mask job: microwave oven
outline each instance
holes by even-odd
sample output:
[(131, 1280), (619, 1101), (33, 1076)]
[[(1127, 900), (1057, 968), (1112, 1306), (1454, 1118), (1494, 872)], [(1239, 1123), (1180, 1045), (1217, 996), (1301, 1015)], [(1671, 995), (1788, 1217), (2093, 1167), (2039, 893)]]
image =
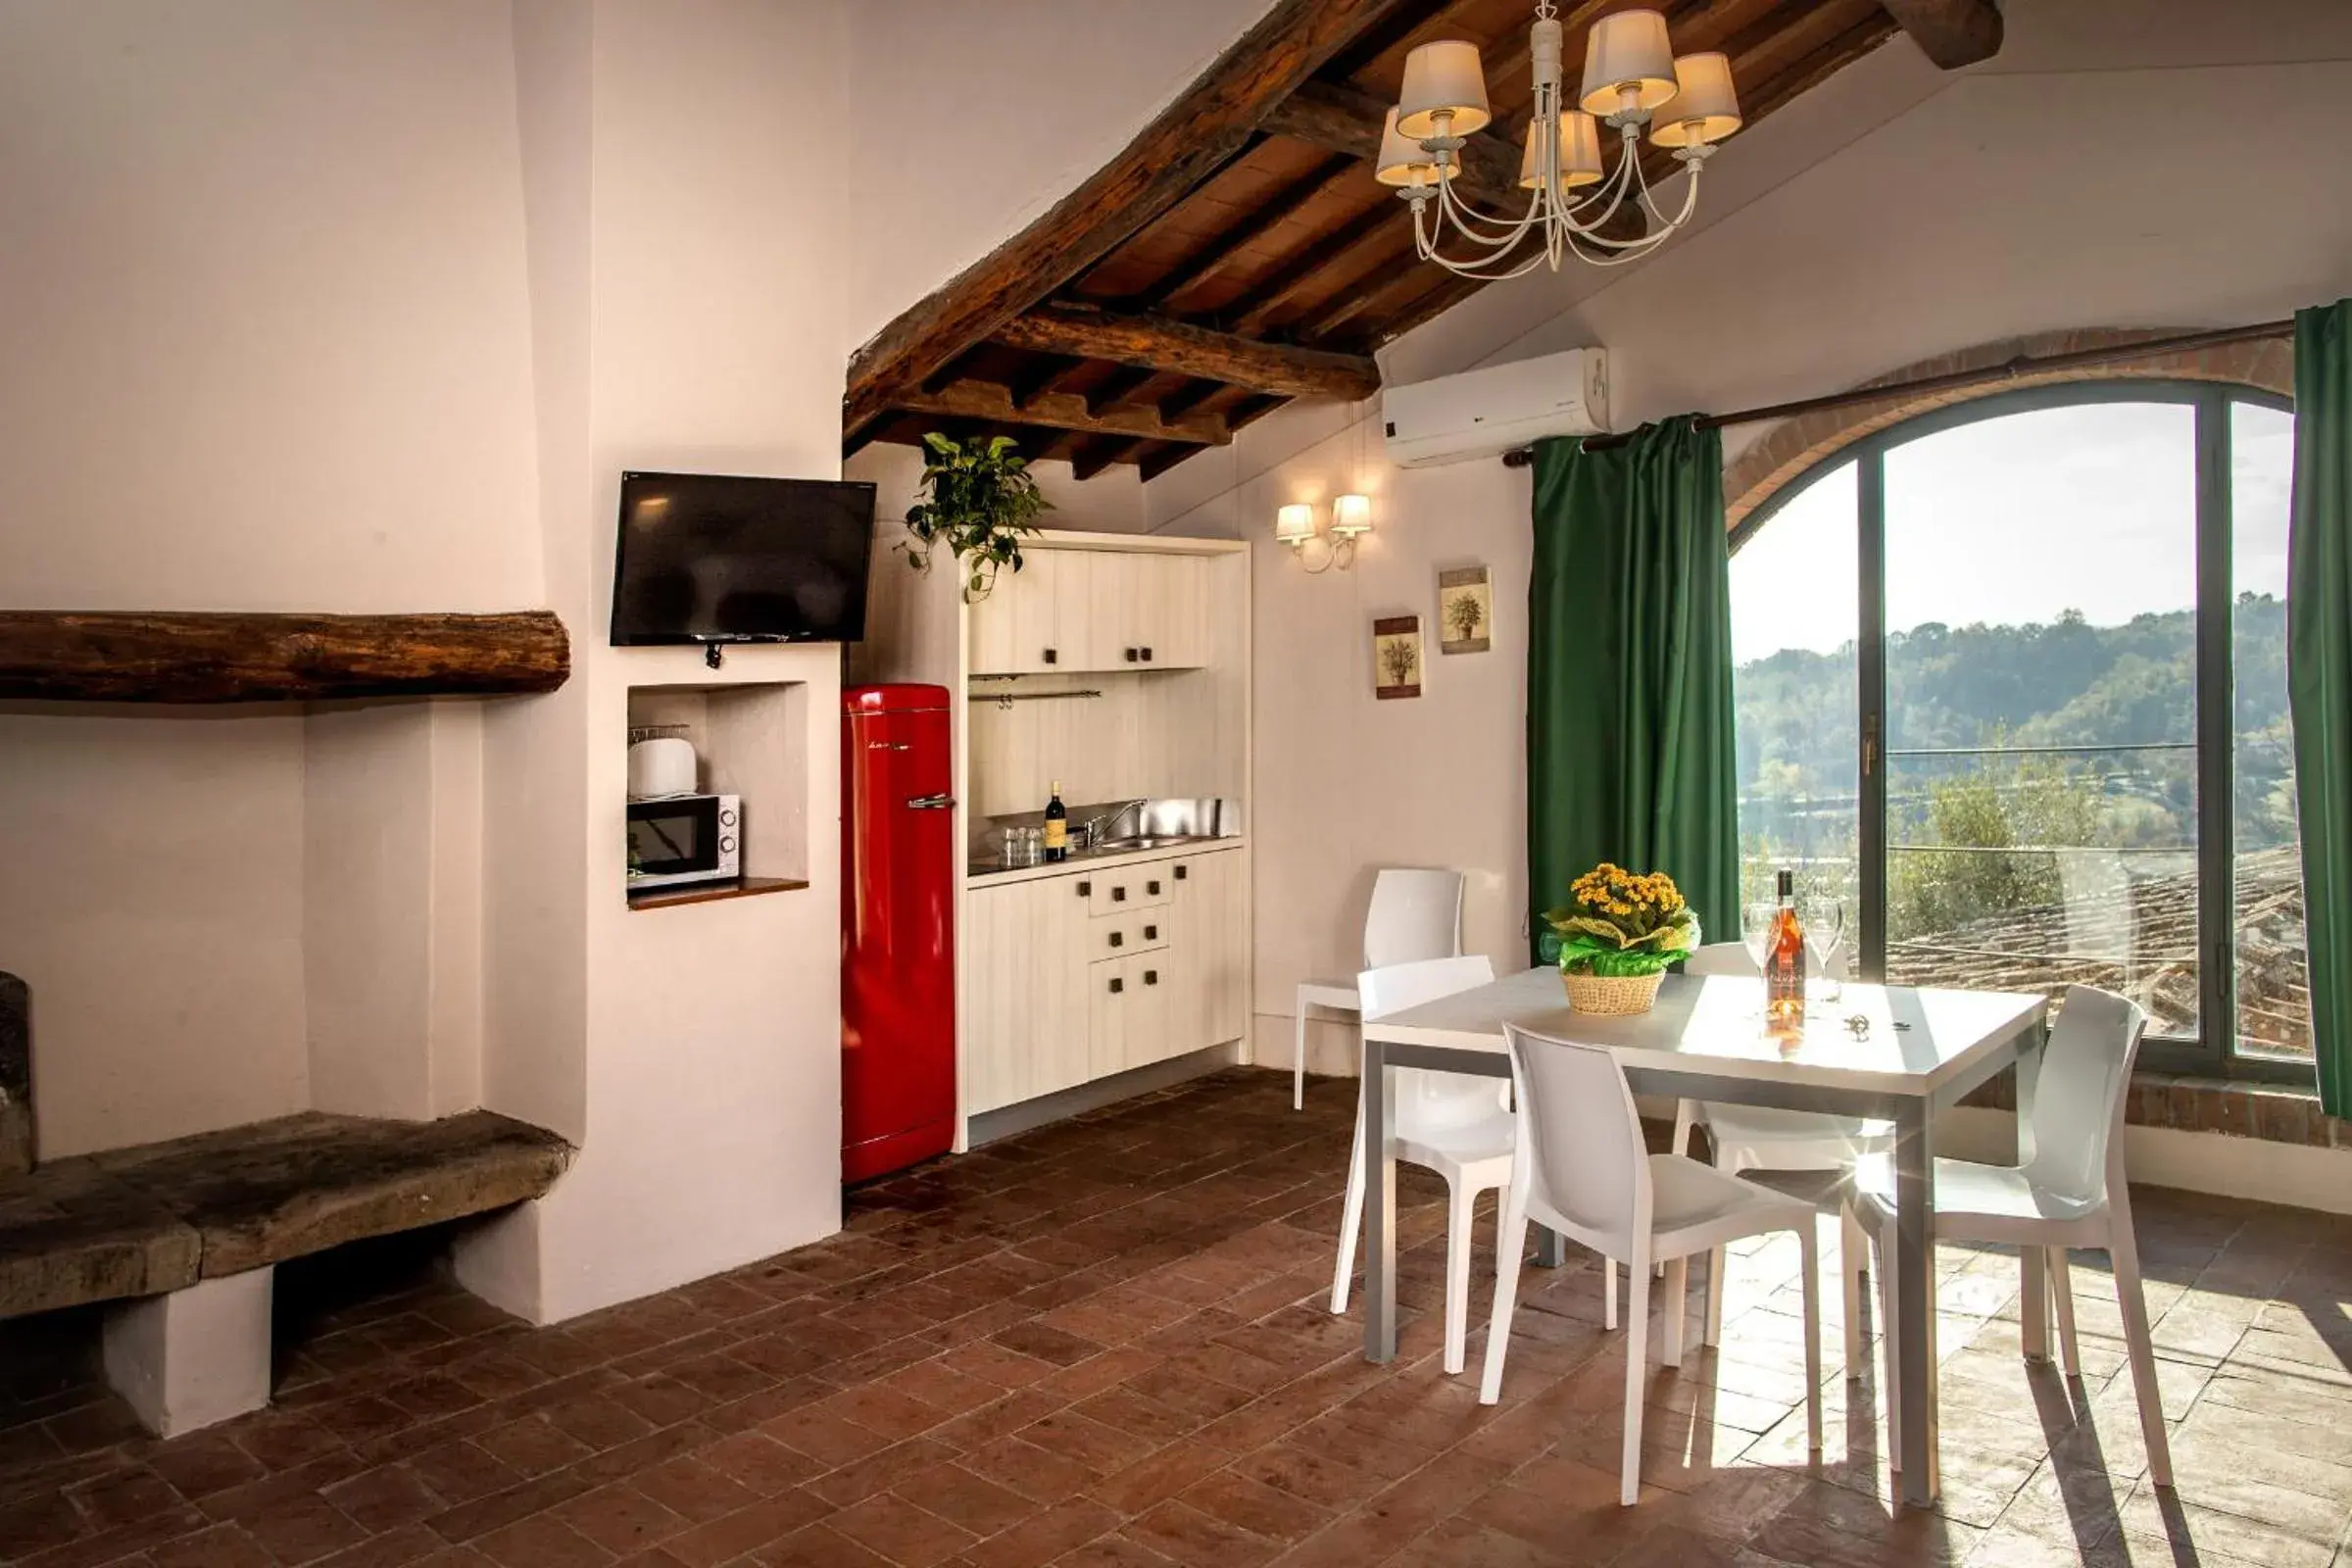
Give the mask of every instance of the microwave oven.
[(631, 890), (737, 879), (741, 874), (742, 812), (740, 796), (697, 794), (628, 802), (627, 807), (627, 885)]

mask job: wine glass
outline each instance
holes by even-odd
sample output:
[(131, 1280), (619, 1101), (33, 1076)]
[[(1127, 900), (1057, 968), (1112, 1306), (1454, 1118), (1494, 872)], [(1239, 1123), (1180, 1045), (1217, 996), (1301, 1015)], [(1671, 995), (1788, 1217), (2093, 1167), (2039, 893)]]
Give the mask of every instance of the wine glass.
[(1821, 898), (1809, 902), (1802, 915), (1805, 939), (1813, 956), (1818, 974), (1818, 997), (1826, 1004), (1841, 1002), (1845, 914), (1842, 903), (1835, 898)]
[[(1741, 934), (1744, 947), (1759, 975), (1762, 973), (1765, 956), (1772, 944), (1778, 920), (1779, 906), (1775, 902), (1756, 902), (1743, 905), (1741, 918)], [(1754, 1016), (1762, 1017), (1764, 1010), (1762, 994), (1760, 988)]]

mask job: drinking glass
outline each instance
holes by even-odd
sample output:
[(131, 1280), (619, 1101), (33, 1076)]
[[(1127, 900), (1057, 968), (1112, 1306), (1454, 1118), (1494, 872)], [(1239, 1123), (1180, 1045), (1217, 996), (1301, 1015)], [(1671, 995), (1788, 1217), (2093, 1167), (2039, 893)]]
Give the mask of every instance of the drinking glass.
[(1760, 973), (1773, 937), (1778, 915), (1778, 904), (1771, 902), (1759, 902), (1746, 905), (1742, 908), (1741, 933), (1746, 952)]
[[(1741, 917), (1741, 934), (1744, 947), (1759, 975), (1776, 927), (1779, 907), (1775, 902), (1760, 902), (1744, 905)], [(1763, 987), (1759, 983), (1756, 1006), (1752, 1015), (1761, 1019), (1765, 1013)]]
[(1845, 914), (1841, 902), (1834, 899), (1821, 899), (1809, 903), (1801, 914), (1805, 936), (1818, 971), (1817, 993), (1820, 1001), (1831, 1004), (1841, 1002)]

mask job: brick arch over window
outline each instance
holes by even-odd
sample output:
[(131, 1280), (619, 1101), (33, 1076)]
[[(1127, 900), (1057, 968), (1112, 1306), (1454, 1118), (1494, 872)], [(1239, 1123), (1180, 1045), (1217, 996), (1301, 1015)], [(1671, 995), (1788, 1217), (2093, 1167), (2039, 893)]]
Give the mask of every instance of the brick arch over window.
[[(1726, 465), (1723, 487), (1729, 526), (1735, 527), (1788, 484), (1862, 438), (1928, 412), (2031, 387), (2135, 379), (2220, 381), (2292, 397), (2292, 342), (2278, 338), (2234, 343), (2116, 363), (2021, 373), (1995, 381), (1935, 392), (1890, 394), (1888, 399), (1821, 411), (1783, 421)], [(2104, 348), (2179, 334), (2180, 330), (2082, 329), (2004, 339), (1909, 365), (1874, 379), (1864, 386), (1897, 383), (2000, 366), (2014, 360)]]

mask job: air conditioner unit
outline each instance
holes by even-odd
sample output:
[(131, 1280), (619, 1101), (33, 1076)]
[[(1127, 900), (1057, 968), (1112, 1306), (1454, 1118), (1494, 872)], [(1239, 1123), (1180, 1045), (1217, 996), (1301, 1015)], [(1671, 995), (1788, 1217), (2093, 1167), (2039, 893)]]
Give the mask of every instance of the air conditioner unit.
[(1605, 351), (1594, 347), (1533, 359), (1382, 390), (1387, 458), (1398, 466), (1428, 466), (1494, 456), (1541, 437), (1599, 433), (1608, 429)]

